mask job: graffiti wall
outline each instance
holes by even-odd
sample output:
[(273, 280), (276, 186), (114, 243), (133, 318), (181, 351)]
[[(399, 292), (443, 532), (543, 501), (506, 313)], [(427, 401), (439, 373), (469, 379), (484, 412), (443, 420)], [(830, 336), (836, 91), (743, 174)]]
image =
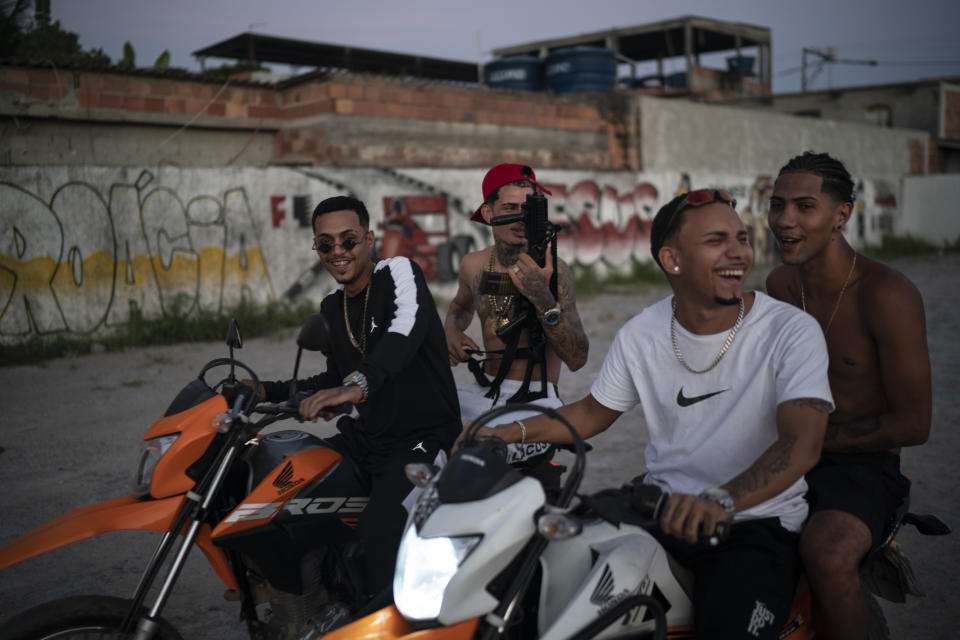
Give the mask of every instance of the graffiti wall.
[[(318, 302), (333, 284), (312, 253), (312, 208), (323, 198), (346, 193), (366, 201), (381, 254), (408, 255), (422, 265), (436, 294), (450, 298), (456, 285), (456, 266), (464, 253), (490, 244), (489, 228), (469, 221), (469, 215), (480, 203), (480, 184), (485, 170), (383, 169), (211, 169), (68, 167), (0, 168), (0, 341), (8, 343), (57, 334), (86, 335), (108, 332), (129, 323), (132, 312), (148, 317), (229, 310), (245, 300), (259, 304), (306, 300)], [(775, 250), (764, 221), (773, 181), (770, 175), (708, 175), (677, 173), (543, 171), (538, 176), (551, 191), (550, 217), (568, 227), (559, 240), (560, 257), (572, 264), (593, 267), (602, 273), (631, 270), (633, 261), (649, 261), (649, 228), (656, 210), (675, 195), (690, 188), (723, 188), (738, 198), (738, 210), (751, 235), (759, 261), (775, 260)], [(874, 242), (893, 228), (898, 210), (896, 184), (861, 179), (855, 222), (847, 231), (853, 243)]]

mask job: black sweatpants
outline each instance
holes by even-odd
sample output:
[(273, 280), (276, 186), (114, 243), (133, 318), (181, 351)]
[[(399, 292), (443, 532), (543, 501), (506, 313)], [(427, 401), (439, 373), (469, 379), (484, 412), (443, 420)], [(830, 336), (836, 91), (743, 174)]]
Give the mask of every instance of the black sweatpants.
[(408, 513), (401, 504), (415, 486), (406, 478), (404, 470), (406, 464), (416, 462), (433, 464), (442, 448), (440, 438), (429, 435), (419, 435), (398, 443), (387, 451), (376, 454), (361, 450), (355, 442), (341, 433), (327, 439), (332, 446), (354, 460), (359, 468), (364, 482), (370, 485), (370, 501), (360, 516), (357, 530), (363, 544), (365, 553), (365, 578), (368, 595), (374, 596), (391, 586), (399, 544)]

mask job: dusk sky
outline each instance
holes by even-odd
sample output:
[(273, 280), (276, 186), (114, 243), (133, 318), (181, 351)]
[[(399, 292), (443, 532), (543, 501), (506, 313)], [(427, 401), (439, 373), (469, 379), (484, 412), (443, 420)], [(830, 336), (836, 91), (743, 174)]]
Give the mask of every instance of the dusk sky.
[[(571, 2), (482, 0), (474, 2), (427, 0), (387, 1), (355, 0), (51, 0), (52, 15), (64, 28), (77, 33), (84, 48), (102, 48), (116, 62), (121, 58), (124, 41), (132, 42), (139, 66), (150, 66), (166, 48), (171, 52), (171, 65), (198, 72), (200, 65), (190, 53), (248, 30), (268, 35), (469, 61), (490, 60), (489, 49), (690, 15), (768, 26), (772, 31), (774, 93), (799, 91), (801, 48), (835, 47), (837, 59), (878, 61), (879, 65), (830, 64), (811, 82), (812, 89), (914, 80), (921, 78), (960, 76), (960, 3), (955, 0), (808, 0), (804, 1), (682, 0), (655, 2), (644, 0), (598, 0)], [(723, 66), (723, 56), (703, 60), (713, 66)], [(667, 72), (682, 69), (682, 60), (667, 65)], [(292, 69), (280, 64), (273, 69), (284, 74)], [(214, 65), (229, 61), (209, 60)]]

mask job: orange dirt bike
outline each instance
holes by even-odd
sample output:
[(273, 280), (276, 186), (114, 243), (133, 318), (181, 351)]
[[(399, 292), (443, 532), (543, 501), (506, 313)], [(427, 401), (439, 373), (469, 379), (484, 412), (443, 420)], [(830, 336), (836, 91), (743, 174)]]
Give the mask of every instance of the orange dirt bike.
[[(441, 470), (431, 465), (408, 464), (407, 477), (424, 489), (409, 518), (399, 551), (393, 589), (395, 604), (326, 634), (325, 640), (472, 640), (585, 640), (595, 638), (693, 638), (692, 575), (673, 561), (652, 534), (667, 496), (653, 485), (635, 483), (589, 495), (576, 495), (585, 464), (585, 445), (570, 424), (554, 411), (530, 405), (514, 405), (495, 409), (477, 418), (464, 437), (463, 445)], [(556, 500), (549, 499), (538, 482), (519, 473), (504, 461), (506, 447), (498, 438), (474, 438), (475, 429), (507, 412), (527, 409), (550, 416), (566, 425), (573, 438), (576, 459)], [(809, 589), (802, 581), (780, 639), (801, 640), (814, 637)], [(929, 516), (903, 516), (927, 534), (938, 520)], [(879, 626), (871, 637), (887, 637), (881, 611), (876, 605), (872, 613)], [(723, 529), (702, 540), (700, 544), (722, 545), (727, 523)], [(760, 617), (754, 622), (758, 628), (771, 622)]]
[[(227, 341), (231, 357), (209, 361), (144, 435), (144, 447), (137, 468), (135, 494), (73, 510), (45, 524), (0, 549), (0, 569), (66, 545), (104, 533), (122, 530), (149, 530), (163, 533), (132, 598), (77, 596), (49, 602), (17, 615), (0, 628), (0, 639), (14, 639), (115, 637), (171, 640), (182, 636), (160, 616), (191, 549), (197, 545), (239, 604), (252, 639), (293, 640), (333, 626), (368, 604), (362, 576), (362, 549), (354, 526), (368, 501), (369, 491), (350, 460), (305, 431), (279, 431), (259, 437), (261, 429), (283, 418), (297, 417), (299, 402), (291, 389), (291, 399), (283, 404), (257, 403), (251, 388), (237, 381), (236, 368), (259, 385), (255, 372), (232, 356), (242, 344), (238, 327), (232, 321)], [(327, 326), (322, 314), (309, 317), (299, 333), (294, 380), (303, 350), (326, 351)], [(204, 380), (211, 370), (229, 368), (227, 376), (212, 386)], [(324, 409), (331, 412), (349, 412), (353, 407), (346, 405)]]

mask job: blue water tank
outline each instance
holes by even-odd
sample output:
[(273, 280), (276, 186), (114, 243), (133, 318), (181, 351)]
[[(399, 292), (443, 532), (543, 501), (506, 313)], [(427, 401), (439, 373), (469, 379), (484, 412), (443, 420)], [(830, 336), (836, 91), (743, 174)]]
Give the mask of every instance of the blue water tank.
[(487, 85), (496, 88), (531, 91), (540, 91), (543, 87), (543, 60), (535, 56), (519, 55), (515, 56), (509, 56), (491, 61), (484, 66), (484, 78)]
[(672, 73), (666, 76), (666, 87), (673, 88), (682, 89), (687, 87), (687, 73), (685, 72), (678, 72)]
[(751, 56), (740, 55), (726, 58), (729, 72), (734, 73), (748, 75), (752, 74), (755, 61), (755, 57)]
[(552, 51), (546, 58), (546, 77), (548, 89), (558, 93), (591, 91), (596, 92), (612, 92), (616, 83), (617, 67), (614, 51), (604, 47), (576, 46)]

